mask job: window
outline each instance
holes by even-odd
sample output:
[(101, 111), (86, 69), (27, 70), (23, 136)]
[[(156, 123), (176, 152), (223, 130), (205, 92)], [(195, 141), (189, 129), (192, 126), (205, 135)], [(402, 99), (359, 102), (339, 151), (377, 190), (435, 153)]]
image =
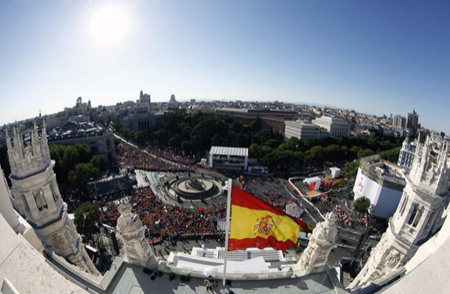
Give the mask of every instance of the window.
[(419, 204), (415, 203), (414, 202), (412, 212), (408, 221), (408, 224), (411, 225), (417, 213), (417, 209), (418, 205)]
[(413, 222), (413, 227), (416, 227), (421, 218), (421, 217), (423, 213), (423, 209), (424, 211), (423, 205), (417, 213), (415, 218)]
[(47, 203), (44, 194), (45, 193), (41, 190), (43, 189), (37, 189), (39, 190), (33, 192), (33, 195), (37, 206), (39, 210), (40, 211), (41, 211), (48, 208)]

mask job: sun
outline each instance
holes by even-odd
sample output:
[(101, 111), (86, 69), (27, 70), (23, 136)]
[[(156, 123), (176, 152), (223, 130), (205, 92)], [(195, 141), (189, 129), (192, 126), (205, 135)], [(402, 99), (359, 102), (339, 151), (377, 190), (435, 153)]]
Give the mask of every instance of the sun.
[(98, 45), (108, 46), (117, 44), (129, 33), (130, 27), (130, 21), (128, 13), (125, 7), (116, 5), (107, 5), (98, 7), (92, 13), (89, 24), (89, 35)]

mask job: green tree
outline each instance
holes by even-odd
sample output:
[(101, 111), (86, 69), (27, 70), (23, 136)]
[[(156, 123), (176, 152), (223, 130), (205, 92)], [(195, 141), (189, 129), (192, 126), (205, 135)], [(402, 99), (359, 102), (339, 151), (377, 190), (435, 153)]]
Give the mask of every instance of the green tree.
[(262, 148), (259, 144), (255, 143), (252, 143), (249, 148), (249, 153), (250, 157), (258, 158), (262, 158)]
[(85, 191), (87, 187), (86, 186), (89, 181), (98, 178), (100, 175), (100, 169), (94, 166), (90, 163), (79, 163), (75, 165), (74, 169), (69, 172), (68, 176), (70, 185), (75, 188), (80, 188), (80, 187)]
[(272, 138), (273, 139), (270, 139), (264, 143), (264, 145), (269, 147), (273, 149), (276, 149), (280, 144), (281, 143), (277, 140)]
[(349, 178), (355, 178), (357, 174), (360, 163), (360, 161), (358, 160), (353, 160), (355, 161), (347, 162), (346, 162), (344, 166), (343, 173), (344, 177)]
[(86, 236), (90, 236), (94, 234), (99, 232), (100, 219), (101, 213), (98, 205), (94, 204), (90, 204), (89, 202), (85, 202), (75, 210), (74, 215), (74, 224), (76, 225), (77, 231), (81, 234)]
[(370, 156), (374, 154), (374, 151), (371, 149), (362, 149), (364, 150), (360, 150), (357, 155), (359, 159), (363, 157), (365, 157)]
[(325, 152), (323, 147), (319, 145), (316, 145), (308, 150), (305, 154), (305, 161), (311, 164), (311, 163), (314, 165), (318, 165), (322, 164), (325, 160)]
[(396, 147), (385, 151), (380, 152), (380, 157), (391, 162), (397, 163), (401, 147)]
[(353, 204), (354, 204), (354, 206), (355, 210), (361, 213), (369, 212), (368, 211), (371, 203), (369, 199), (363, 196), (355, 200)]
[(97, 167), (101, 171), (106, 170), (107, 166), (106, 159), (105, 161), (105, 156), (102, 154), (98, 154), (93, 156), (89, 162), (90, 163), (95, 167)]

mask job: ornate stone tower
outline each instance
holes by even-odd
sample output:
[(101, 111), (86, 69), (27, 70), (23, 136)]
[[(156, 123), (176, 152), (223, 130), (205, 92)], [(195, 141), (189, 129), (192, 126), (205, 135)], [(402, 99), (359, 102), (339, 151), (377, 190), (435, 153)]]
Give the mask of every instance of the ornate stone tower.
[(31, 144), (25, 146), (21, 135), (14, 129), (13, 143), (7, 134), (7, 146), (11, 172), (12, 194), (14, 198), (16, 208), (26, 219), (33, 228), (48, 250), (52, 250), (58, 255), (63, 257), (85, 270), (95, 274), (99, 274), (86, 252), (82, 243), (81, 239), (67, 213), (67, 205), (62, 200), (56, 180), (56, 176), (53, 170), (55, 163), (50, 156), (44, 123), (40, 137), (35, 123), (31, 136)]
[(446, 199), (448, 195), (450, 166), (447, 153), (449, 148), (446, 142), (441, 144), (436, 156), (432, 153), (432, 145), (428, 136), (425, 144), (417, 143), (413, 162), (409, 174), (405, 175), (406, 183), (399, 205), (395, 213), (390, 219), (388, 228), (377, 245), (372, 252), (366, 264), (359, 274), (349, 286), (352, 291), (372, 284), (378, 284), (384, 278), (393, 274), (408, 261), (415, 253), (419, 245), (423, 242), (442, 225), (443, 221), (441, 216), (446, 204)]

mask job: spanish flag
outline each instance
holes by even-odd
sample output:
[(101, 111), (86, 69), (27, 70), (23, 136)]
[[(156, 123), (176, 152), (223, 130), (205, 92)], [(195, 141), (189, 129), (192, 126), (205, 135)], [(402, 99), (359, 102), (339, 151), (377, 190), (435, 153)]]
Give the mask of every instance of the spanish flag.
[(233, 186), (232, 189), (232, 209), (230, 233), (230, 237), (228, 245), (228, 251), (232, 251), (240, 249), (245, 249), (249, 247), (256, 247), (260, 249), (267, 247), (271, 247), (277, 250), (284, 250), (296, 246), (300, 228), (308, 232), (308, 227), (306, 223), (296, 218), (289, 216), (282, 210), (251, 194), (238, 188)]

